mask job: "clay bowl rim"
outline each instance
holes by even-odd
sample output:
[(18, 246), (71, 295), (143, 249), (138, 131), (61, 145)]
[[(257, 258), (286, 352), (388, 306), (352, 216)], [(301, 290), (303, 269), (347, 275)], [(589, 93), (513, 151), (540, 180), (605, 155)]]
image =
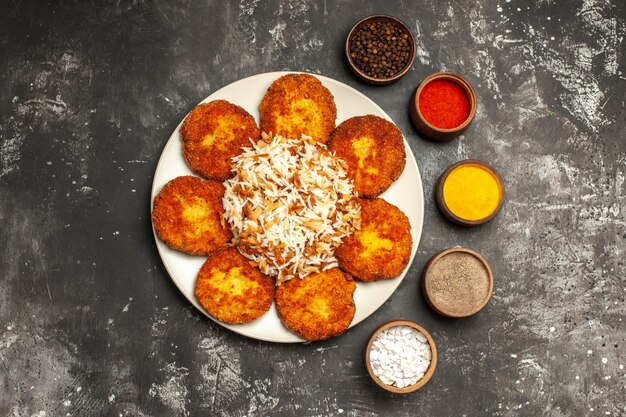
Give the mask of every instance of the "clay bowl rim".
[[(417, 116), (427, 127), (440, 134), (444, 134), (448, 135), (454, 133), (461, 132), (467, 128), (474, 118), (477, 106), (477, 101), (475, 91), (469, 82), (463, 77), (453, 72), (445, 71), (431, 74), (422, 81), (418, 87), (415, 94), (414, 100), (412, 104), (417, 111)], [(446, 79), (454, 82), (462, 88), (470, 100), (470, 113), (464, 122), (456, 127), (449, 129), (438, 128), (427, 121), (422, 114), (419, 104), (419, 97), (424, 87), (431, 82), (438, 79)], [(442, 141), (447, 139), (438, 139)]]
[[(360, 20), (352, 27), (347, 36), (345, 43), (345, 54), (350, 68), (360, 79), (374, 85), (385, 85), (390, 84), (396, 81), (406, 74), (412, 67), (416, 54), (416, 49), (415, 38), (409, 27), (401, 20), (393, 16), (381, 14), (367, 16)], [(397, 74), (392, 77), (382, 78), (375, 78), (366, 74), (357, 67), (350, 56), (350, 40), (360, 26), (370, 21), (374, 21), (377, 20), (389, 20), (399, 25), (402, 30), (409, 34), (410, 42), (410, 56), (406, 66)]]
[[(435, 187), (435, 194), (437, 205), (446, 218), (459, 225), (471, 227), (481, 225), (490, 221), (500, 212), (505, 200), (506, 192), (503, 180), (498, 171), (489, 164), (483, 161), (475, 159), (465, 159), (449, 166), (441, 175)], [(501, 192), (498, 205), (494, 211), (488, 216), (481, 219), (473, 220), (464, 219), (456, 215), (450, 210), (445, 201), (443, 194), (443, 189), (445, 181), (451, 172), (458, 167), (466, 164), (471, 165), (478, 165), (483, 167), (492, 173), (498, 183)]]
[[(391, 320), (381, 325), (373, 331), (365, 348), (365, 362), (368, 373), (374, 382), (380, 387), (391, 393), (398, 394), (407, 394), (418, 390), (427, 384), (432, 377), (437, 366), (438, 356), (436, 345), (431, 335), (423, 327), (416, 323), (408, 320), (400, 319), (402, 320)], [(372, 344), (381, 332), (392, 327), (403, 326), (410, 326), (422, 333), (426, 338), (431, 350), (431, 362), (423, 377), (413, 385), (403, 388), (399, 388), (383, 383), (374, 373), (370, 361), (370, 355)]]
[[(493, 293), (494, 287), (494, 282), (493, 271), (484, 257), (477, 252), (471, 249), (463, 247), (456, 247), (442, 250), (431, 257), (423, 269), (421, 286), (424, 297), (430, 307), (438, 313), (446, 317), (453, 318), (463, 318), (472, 316), (482, 310), (488, 303)], [(433, 304), (426, 289), (426, 284), (429, 268), (443, 257), (451, 253), (455, 253), (457, 252), (466, 253), (472, 255), (480, 261), (488, 272), (489, 288), (485, 297), (481, 304), (468, 312), (463, 314), (457, 314), (450, 312), (448, 312)]]

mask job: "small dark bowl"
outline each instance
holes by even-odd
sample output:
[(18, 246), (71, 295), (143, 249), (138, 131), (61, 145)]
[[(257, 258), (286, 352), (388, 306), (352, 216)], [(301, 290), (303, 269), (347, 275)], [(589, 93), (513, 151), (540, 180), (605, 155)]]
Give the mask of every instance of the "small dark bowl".
[[(421, 285), (422, 295), (429, 306), (436, 312), (443, 316), (451, 318), (463, 318), (471, 316), (477, 313), (486, 306), (492, 295), (494, 287), (494, 279), (492, 269), (484, 258), (479, 253), (467, 248), (458, 247), (445, 249), (433, 255), (424, 267), (422, 272)], [(473, 256), (481, 262), (488, 274), (489, 286), (488, 290), (482, 303), (474, 308), (460, 313), (447, 310), (442, 306), (438, 306), (432, 299), (431, 293), (428, 291), (429, 285), (427, 281), (429, 269), (439, 260), (450, 253), (465, 253)]]
[[(345, 52), (349, 67), (354, 72), (357, 77), (363, 81), (373, 85), (385, 85), (390, 84), (396, 81), (407, 73), (411, 67), (415, 58), (416, 52), (415, 39), (409, 27), (400, 20), (394, 17), (385, 15), (374, 15), (365, 18), (353, 26), (347, 37), (345, 45)], [(357, 67), (350, 55), (350, 44), (353, 36), (363, 25), (375, 22), (384, 22), (383, 21), (394, 22), (401, 30), (409, 35), (409, 59), (405, 67), (398, 73), (392, 77), (384, 78), (375, 78), (368, 75)]]
[[(437, 140), (449, 140), (458, 137), (467, 129), (474, 117), (477, 105), (476, 95), (470, 84), (462, 77), (456, 74), (449, 72), (440, 72), (428, 76), (415, 90), (412, 96), (409, 104), (409, 108), (411, 120), (416, 129), (423, 135), (429, 138)], [(419, 97), (424, 87), (430, 82), (439, 79), (443, 79), (455, 82), (458, 85), (464, 90), (470, 102), (470, 112), (467, 118), (463, 123), (456, 127), (451, 129), (441, 129), (429, 123), (423, 116), (419, 107)]]
[[(365, 362), (367, 370), (373, 381), (380, 387), (394, 394), (407, 394), (418, 390), (425, 386), (432, 377), (437, 366), (438, 356), (437, 349), (434, 341), (430, 334), (422, 327), (416, 323), (406, 320), (392, 320), (380, 326), (374, 330), (365, 348)], [(402, 388), (397, 387), (383, 383), (375, 374), (372, 368), (370, 360), (370, 354), (373, 343), (381, 332), (388, 329), (397, 326), (406, 326), (414, 328), (425, 336), (430, 347), (431, 351), (431, 362), (424, 376), (413, 385)]]
[[(461, 226), (472, 227), (481, 225), (493, 219), (498, 214), (501, 209), (505, 199), (505, 189), (503, 179), (494, 168), (486, 163), (475, 159), (467, 159), (458, 162), (452, 165), (445, 170), (439, 178), (435, 188), (435, 200), (439, 210), (445, 218), (454, 223)], [(500, 200), (496, 209), (488, 216), (482, 219), (474, 220), (464, 219), (455, 215), (447, 206), (443, 194), (443, 186), (449, 174), (456, 168), (465, 164), (481, 166), (492, 173), (500, 188)]]

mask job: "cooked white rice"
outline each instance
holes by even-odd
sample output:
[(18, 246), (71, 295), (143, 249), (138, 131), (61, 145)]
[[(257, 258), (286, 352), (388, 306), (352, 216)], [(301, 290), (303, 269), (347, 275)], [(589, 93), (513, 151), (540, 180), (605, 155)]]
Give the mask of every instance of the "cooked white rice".
[(263, 134), (262, 139), (233, 159), (235, 177), (224, 182), (226, 189), (223, 201), (226, 219), (234, 235), (233, 243), (237, 245), (244, 256), (255, 262), (264, 273), (277, 277), (277, 285), (294, 277), (303, 278), (311, 273), (338, 266), (334, 252), (344, 238), (360, 227), (360, 213), (351, 181), (346, 178), (346, 163), (327, 151), (325, 146), (315, 143), (310, 137), (304, 136), (300, 139), (291, 139)]

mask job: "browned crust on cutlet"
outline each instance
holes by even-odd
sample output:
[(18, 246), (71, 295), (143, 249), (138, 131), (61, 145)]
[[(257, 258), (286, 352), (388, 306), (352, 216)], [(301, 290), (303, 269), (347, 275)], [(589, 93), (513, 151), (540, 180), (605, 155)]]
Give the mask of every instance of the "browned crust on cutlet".
[(339, 125), (331, 135), (328, 144), (328, 148), (348, 164), (347, 176), (354, 181), (354, 190), (361, 198), (373, 198), (385, 191), (403, 172), (406, 160), (405, 148), (402, 134), (395, 124), (382, 118), (372, 115), (352, 117), (346, 120)]
[(356, 279), (363, 281), (371, 281), (394, 278), (400, 275), (410, 260), (412, 246), (411, 227), (408, 218), (400, 209), (380, 198), (370, 200), (361, 200), (361, 229), (346, 237), (335, 252), (340, 268), (351, 275)]
[(260, 131), (253, 117), (241, 107), (224, 100), (215, 100), (195, 107), (185, 119), (181, 127), (180, 132), (183, 144), (183, 155), (189, 167), (196, 173), (206, 178), (222, 181), (232, 177), (232, 158), (242, 153), (242, 147), (251, 145), (251, 141), (255, 142), (260, 139)]
[(335, 127), (337, 112), (333, 94), (315, 77), (308, 74), (289, 74), (279, 78), (274, 81), (263, 98), (259, 106), (260, 114), (260, 127), (263, 132), (279, 135), (289, 138), (300, 138), (302, 134), (310, 136), (320, 143), (325, 144), (328, 140), (329, 135)]
[(210, 315), (223, 322), (233, 324), (247, 323), (258, 318), (269, 310), (274, 299), (275, 281), (272, 277), (264, 274), (247, 259), (234, 247), (224, 247), (212, 253), (207, 259), (201, 268), (198, 274), (194, 293), (197, 300)]
[(168, 245), (174, 249), (194, 255), (207, 255), (229, 242), (233, 238), (230, 230), (223, 225), (224, 210), (222, 200), (226, 188), (221, 183), (192, 176), (182, 176), (169, 181), (161, 190), (155, 198), (152, 214), (152, 221), (157, 235)]
[(276, 291), (276, 305), (278, 314), (283, 324), (294, 333), (306, 340), (311, 341), (322, 340), (342, 334), (349, 326), (353, 319), (356, 309), (353, 297), (356, 286), (354, 281), (337, 268), (333, 268), (328, 270), (310, 275), (302, 279), (294, 278), (280, 285)]

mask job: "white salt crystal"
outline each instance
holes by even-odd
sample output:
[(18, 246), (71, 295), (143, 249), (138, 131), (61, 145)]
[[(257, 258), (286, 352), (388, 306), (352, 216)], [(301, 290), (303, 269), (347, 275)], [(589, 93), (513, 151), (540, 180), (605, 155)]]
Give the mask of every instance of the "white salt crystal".
[(374, 373), (384, 384), (402, 388), (413, 385), (422, 378), (430, 365), (431, 357), (431, 350), (426, 338), (422, 333), (409, 326), (397, 326), (381, 332), (373, 343), (370, 352), (370, 364)]

